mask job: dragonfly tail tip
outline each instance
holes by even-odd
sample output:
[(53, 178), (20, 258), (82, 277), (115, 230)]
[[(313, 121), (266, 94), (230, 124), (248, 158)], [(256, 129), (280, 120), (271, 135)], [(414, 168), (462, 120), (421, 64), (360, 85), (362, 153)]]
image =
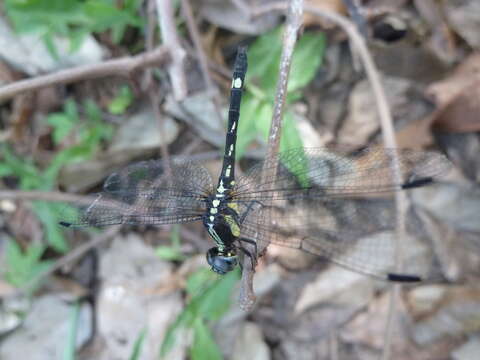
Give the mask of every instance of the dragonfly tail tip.
[(73, 224), (67, 222), (61, 221), (60, 220), (59, 225), (69, 228), (67, 227), (69, 227)]
[(399, 274), (393, 273), (389, 273), (388, 275), (387, 273), (387, 278), (389, 281), (403, 283), (407, 283), (420, 282), (422, 281), (421, 277), (414, 275)]
[(422, 178), (421, 178), (406, 182), (407, 183), (402, 184), (402, 189), (408, 189), (420, 187), (433, 183), (434, 179), (431, 177), (424, 177)]

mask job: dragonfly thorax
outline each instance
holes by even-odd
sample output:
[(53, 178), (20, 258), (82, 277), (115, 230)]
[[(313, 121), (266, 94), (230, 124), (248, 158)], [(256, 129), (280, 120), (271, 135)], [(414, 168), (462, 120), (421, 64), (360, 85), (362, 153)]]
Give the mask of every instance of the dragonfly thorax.
[(219, 199), (216, 197), (211, 197), (207, 203), (207, 210), (203, 217), (203, 223), (209, 234), (215, 242), (217, 246), (209, 250), (207, 254), (207, 260), (215, 272), (221, 273), (225, 273), (232, 270), (237, 263), (236, 256), (236, 248), (235, 243), (240, 235), (240, 228), (238, 220), (238, 214), (235, 209), (235, 205), (226, 199)]

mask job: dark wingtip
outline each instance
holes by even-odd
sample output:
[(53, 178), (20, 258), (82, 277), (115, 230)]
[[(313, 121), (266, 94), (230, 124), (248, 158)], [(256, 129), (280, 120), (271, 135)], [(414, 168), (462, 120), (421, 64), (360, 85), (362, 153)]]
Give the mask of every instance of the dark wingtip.
[(394, 282), (404, 283), (408, 283), (421, 282), (422, 281), (421, 277), (415, 275), (397, 274), (393, 273), (389, 273), (387, 276), (388, 280)]
[(434, 179), (431, 177), (425, 177), (423, 178), (422, 178), (414, 180), (407, 182), (402, 185), (402, 189), (408, 189), (420, 187), (433, 183)]
[(73, 224), (72, 223), (64, 222), (65, 221), (60, 221), (59, 224), (60, 225), (68, 228), (69, 227)]

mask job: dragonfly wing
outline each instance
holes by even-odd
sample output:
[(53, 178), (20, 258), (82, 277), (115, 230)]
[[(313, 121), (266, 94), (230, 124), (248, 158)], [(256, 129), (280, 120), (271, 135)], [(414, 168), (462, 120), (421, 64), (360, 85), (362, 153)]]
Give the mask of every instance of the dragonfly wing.
[(109, 176), (104, 184), (102, 192), (89, 197), (82, 201), (65, 207), (61, 215), (61, 224), (65, 226), (101, 226), (117, 224), (151, 224), (158, 225), (193, 221), (200, 219), (206, 208), (205, 197), (209, 191), (213, 191), (213, 185), (209, 172), (202, 166), (193, 162), (175, 163), (170, 166), (171, 176), (168, 176), (161, 161), (144, 161), (129, 166)]
[[(346, 151), (323, 148), (300, 148), (283, 152), (267, 162), (263, 161), (257, 164), (248, 171), (244, 177), (238, 179), (234, 195), (238, 200), (265, 200), (286, 199), (302, 197), (349, 196), (359, 196), (371, 193), (389, 192), (421, 186), (437, 180), (442, 175), (451, 168), (451, 163), (442, 155), (434, 152), (399, 149), (371, 148), (353, 153)], [(277, 174), (275, 178), (263, 178), (263, 169), (272, 170), (273, 166), (277, 168)], [(396, 169), (400, 175), (400, 180), (394, 175), (392, 159), (395, 155), (398, 160)]]
[[(386, 280), (409, 281), (430, 279), (438, 277), (432, 265), (432, 257), (427, 246), (414, 237), (409, 236), (400, 244), (407, 260), (401, 275), (395, 272), (396, 245), (395, 240), (395, 214), (393, 200), (377, 199), (345, 199), (337, 198), (320, 200), (301, 198), (287, 201), (275, 201), (273, 205), (262, 205), (258, 202), (251, 206), (241, 226), (242, 236), (257, 241), (257, 248), (264, 249), (269, 243), (292, 248), (300, 249), (336, 263), (352, 270)], [(411, 210), (408, 225), (408, 233), (418, 235), (421, 231), (421, 225)]]

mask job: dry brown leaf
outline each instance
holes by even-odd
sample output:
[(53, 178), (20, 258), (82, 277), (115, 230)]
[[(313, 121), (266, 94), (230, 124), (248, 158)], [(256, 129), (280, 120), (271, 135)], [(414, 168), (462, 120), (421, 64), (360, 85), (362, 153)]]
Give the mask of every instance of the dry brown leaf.
[(441, 108), (445, 106), (467, 88), (474, 83), (480, 80), (480, 53), (475, 53), (466, 58), (462, 64), (458, 66), (450, 76), (429, 86), (426, 93), (431, 96), (436, 103), (437, 107)]
[(434, 140), (431, 132), (431, 128), (432, 118), (430, 114), (429, 116), (409, 124), (404, 127), (400, 130), (396, 132), (396, 141), (399, 148), (422, 149), (427, 147), (433, 144)]
[(437, 111), (432, 116), (431, 122), (436, 129), (447, 132), (468, 132), (480, 130), (480, 122), (478, 115), (480, 108), (480, 54), (476, 53), (467, 58), (461, 65), (459, 65), (452, 75), (438, 82), (433, 84), (427, 89), (427, 93), (433, 98), (437, 106)]
[(444, 132), (473, 132), (480, 131), (480, 120), (479, 116), (480, 112), (480, 78), (476, 82), (467, 87), (452, 101), (441, 110), (434, 119), (434, 128)]
[[(342, 15), (346, 15), (346, 8), (342, 0), (308, 0), (304, 3), (307, 5), (334, 12)], [(304, 26), (318, 25), (324, 28), (328, 29), (333, 27), (334, 25), (317, 16), (313, 15), (309, 13), (305, 13), (304, 16), (304, 23), (303, 21)]]

